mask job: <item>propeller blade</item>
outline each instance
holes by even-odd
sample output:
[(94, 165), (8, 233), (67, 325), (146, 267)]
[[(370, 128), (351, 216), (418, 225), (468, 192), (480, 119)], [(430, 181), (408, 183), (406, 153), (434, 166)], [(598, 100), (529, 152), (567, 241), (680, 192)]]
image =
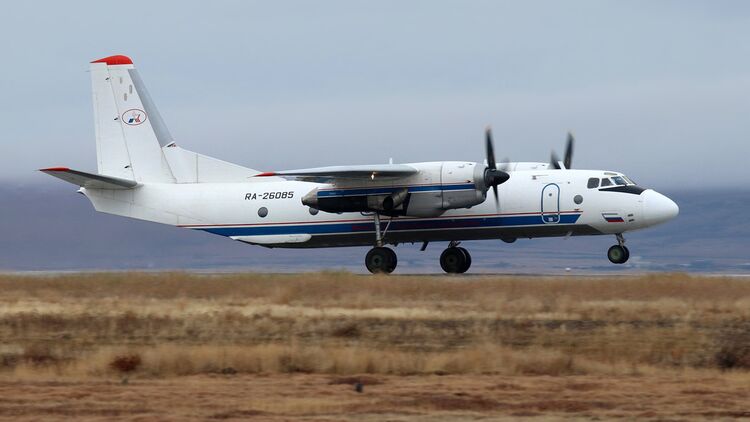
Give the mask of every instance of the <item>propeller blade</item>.
[(484, 171), (484, 183), (485, 189), (492, 187), (496, 207), (499, 212), (499, 200), (498, 185), (503, 183), (509, 179), (510, 175), (505, 171), (507, 166), (505, 164), (502, 169), (498, 169), (495, 158), (493, 142), (491, 129), (488, 125), (485, 132), (486, 144), (486, 167)]
[(574, 137), (572, 133), (568, 131), (564, 160), (563, 162), (566, 169), (571, 169), (572, 163), (573, 147), (574, 141)]
[(555, 169), (562, 169), (559, 158), (556, 153), (553, 150), (551, 153), (550, 163), (550, 167), (554, 168)]
[(496, 169), (496, 162), (495, 160), (493, 144), (491, 128), (488, 126), (486, 129), (486, 144), (487, 166), (491, 169)]

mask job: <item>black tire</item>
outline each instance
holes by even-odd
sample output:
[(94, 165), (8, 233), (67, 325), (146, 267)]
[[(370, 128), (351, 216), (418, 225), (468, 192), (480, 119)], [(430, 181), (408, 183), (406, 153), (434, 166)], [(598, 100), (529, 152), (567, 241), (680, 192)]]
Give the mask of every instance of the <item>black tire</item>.
[(386, 272), (389, 273), (393, 272), (397, 266), (398, 260), (396, 253), (392, 249), (388, 248), (383, 248), (388, 252), (389, 256), (389, 265)]
[(392, 272), (395, 268), (397, 263), (396, 255), (391, 249), (383, 247), (376, 247), (368, 251), (365, 260), (365, 264), (368, 270), (369, 271), (374, 274), (383, 273), (387, 274)]
[(462, 269), (466, 266), (466, 256), (463, 251), (456, 247), (449, 247), (442, 252), (440, 258), (440, 263), (441, 267), (446, 273), (453, 274), (463, 273)]
[(462, 247), (458, 247), (459, 250), (463, 253), (464, 257), (464, 264), (459, 273), (465, 273), (470, 267), (472, 263), (472, 259), (470, 254), (467, 249), (466, 249)]
[(629, 250), (626, 248), (619, 245), (614, 245), (608, 249), (607, 256), (610, 261), (615, 264), (623, 264), (628, 260), (629, 256)]

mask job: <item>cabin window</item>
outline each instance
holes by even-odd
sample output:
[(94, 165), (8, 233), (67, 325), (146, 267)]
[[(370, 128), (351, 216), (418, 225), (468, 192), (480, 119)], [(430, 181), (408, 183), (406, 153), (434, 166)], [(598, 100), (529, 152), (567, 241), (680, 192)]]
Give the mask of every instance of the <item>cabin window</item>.
[(573, 199), (575, 204), (581, 204), (583, 201), (583, 197), (580, 195), (575, 195)]
[(262, 218), (266, 217), (268, 214), (268, 210), (266, 207), (262, 207), (258, 209), (258, 215)]
[(587, 187), (591, 189), (593, 188), (597, 188), (599, 185), (599, 179), (597, 178), (589, 178), (588, 181)]
[(611, 186), (612, 184), (612, 182), (608, 179), (610, 178), (602, 178), (601, 183), (601, 187)]
[(311, 207), (309, 207), (309, 213), (312, 215), (317, 215), (319, 211), (318, 209)]

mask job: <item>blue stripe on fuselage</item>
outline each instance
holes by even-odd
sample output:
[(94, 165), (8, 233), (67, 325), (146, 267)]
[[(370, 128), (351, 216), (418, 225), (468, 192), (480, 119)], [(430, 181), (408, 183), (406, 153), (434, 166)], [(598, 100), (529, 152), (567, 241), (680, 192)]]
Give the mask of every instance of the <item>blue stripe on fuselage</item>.
[[(322, 190), (318, 192), (318, 197), (352, 196), (359, 195), (366, 195), (389, 194), (396, 192), (405, 187), (406, 186), (400, 187), (363, 188), (355, 189), (342, 189)], [(463, 183), (465, 184), (442, 185), (418, 186), (408, 186), (408, 193), (420, 192), (441, 191), (466, 190), (475, 189), (475, 185), (470, 183)]]
[[(432, 230), (467, 228), (496, 228), (518, 226), (543, 225), (541, 214), (533, 215), (484, 217), (476, 218), (445, 218), (426, 220), (415, 220), (409, 219), (395, 220), (390, 223), (389, 231)], [(213, 227), (197, 228), (211, 233), (226, 236), (280, 235), (285, 234), (326, 234), (367, 232), (374, 231), (373, 223), (365, 221), (360, 222), (332, 223), (310, 223), (294, 225), (235, 227)], [(579, 218), (581, 214), (561, 214), (559, 224), (574, 224)], [(388, 222), (382, 222), (383, 228)]]

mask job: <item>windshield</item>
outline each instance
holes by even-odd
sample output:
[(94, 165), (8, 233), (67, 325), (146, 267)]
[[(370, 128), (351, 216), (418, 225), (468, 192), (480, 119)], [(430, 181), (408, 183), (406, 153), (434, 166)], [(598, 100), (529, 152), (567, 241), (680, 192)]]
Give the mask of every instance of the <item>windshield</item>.
[(619, 176), (615, 176), (610, 179), (615, 183), (613, 184), (615, 184), (619, 186), (625, 186), (628, 184), (624, 177)]

